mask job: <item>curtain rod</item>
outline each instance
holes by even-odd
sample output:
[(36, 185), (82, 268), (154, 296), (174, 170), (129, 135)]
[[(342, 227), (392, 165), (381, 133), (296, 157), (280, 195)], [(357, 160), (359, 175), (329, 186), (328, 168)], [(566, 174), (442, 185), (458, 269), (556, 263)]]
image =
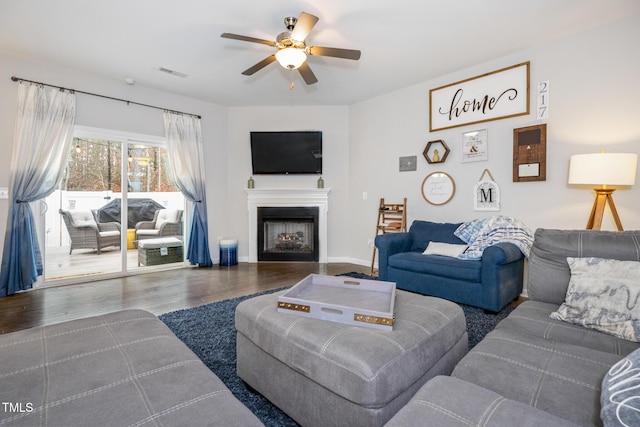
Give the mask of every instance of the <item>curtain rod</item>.
[(49, 84), (30, 80), (12, 76), (11, 80), (15, 82), (22, 81), (41, 85), (60, 89), (93, 96), (104, 98), (127, 103), (128, 105), (132, 104), (152, 108), (175, 113), (180, 114), (189, 115), (201, 119), (200, 115), (188, 113), (183, 112), (155, 106), (151, 105), (127, 100), (103, 95), (69, 88)]

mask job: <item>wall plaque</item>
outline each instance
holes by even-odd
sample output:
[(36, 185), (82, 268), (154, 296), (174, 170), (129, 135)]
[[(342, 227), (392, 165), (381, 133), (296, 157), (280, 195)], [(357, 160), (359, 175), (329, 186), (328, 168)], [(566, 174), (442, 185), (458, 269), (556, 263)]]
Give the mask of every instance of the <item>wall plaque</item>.
[(444, 172), (434, 172), (425, 177), (422, 183), (422, 194), (424, 199), (429, 203), (433, 205), (442, 205), (448, 203), (453, 197), (455, 193), (455, 183), (452, 177), (448, 174)]
[(434, 131), (472, 124), (529, 114), (529, 86), (530, 62), (525, 62), (516, 65), (457, 82), (430, 90), (429, 96), (430, 116), (430, 131)]
[(532, 126), (514, 129), (513, 144), (513, 182), (546, 181), (546, 124)]
[[(500, 211), (500, 189), (498, 185), (494, 180), (488, 169), (485, 169), (482, 174), (478, 183), (474, 187), (474, 211)], [(486, 173), (490, 178), (484, 178)]]

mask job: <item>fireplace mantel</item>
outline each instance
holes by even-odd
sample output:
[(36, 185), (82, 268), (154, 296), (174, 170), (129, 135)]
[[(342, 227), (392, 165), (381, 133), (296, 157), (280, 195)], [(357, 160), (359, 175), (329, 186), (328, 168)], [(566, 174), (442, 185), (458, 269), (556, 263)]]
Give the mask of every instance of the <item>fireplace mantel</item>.
[(279, 188), (273, 188), (269, 189), (247, 189), (248, 200), (249, 224), (249, 252), (248, 262), (258, 262), (257, 215), (257, 207), (319, 207), (319, 263), (327, 263), (328, 254), (327, 247), (328, 231), (327, 224), (328, 202), (328, 194), (331, 190), (327, 188), (314, 189), (294, 188), (289, 189)]

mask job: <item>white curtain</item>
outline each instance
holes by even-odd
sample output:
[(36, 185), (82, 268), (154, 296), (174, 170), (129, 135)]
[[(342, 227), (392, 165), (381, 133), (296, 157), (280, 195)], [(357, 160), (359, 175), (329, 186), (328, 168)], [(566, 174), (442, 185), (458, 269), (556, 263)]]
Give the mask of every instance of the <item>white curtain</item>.
[(33, 215), (30, 203), (46, 197), (52, 193), (62, 178), (72, 143), (75, 115), (75, 95), (56, 88), (48, 88), (41, 85), (19, 82), (18, 86), (17, 111), (9, 183), (10, 202), (0, 275), (0, 296), (6, 296), (30, 288), (43, 273), (42, 257), (38, 242)]
[(168, 160), (172, 176), (174, 181), (184, 196), (193, 203), (193, 212), (186, 257), (192, 265), (207, 266), (212, 265), (209, 249), (207, 207), (205, 189), (205, 179), (204, 156), (201, 129), (201, 120), (195, 116), (165, 111), (164, 116), (165, 134), (167, 141)]

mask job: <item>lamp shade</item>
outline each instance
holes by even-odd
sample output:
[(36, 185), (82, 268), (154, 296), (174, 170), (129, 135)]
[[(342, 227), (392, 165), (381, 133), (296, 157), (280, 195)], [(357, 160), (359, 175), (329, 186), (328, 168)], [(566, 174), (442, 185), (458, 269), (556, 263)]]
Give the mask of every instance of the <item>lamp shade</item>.
[(568, 184), (617, 185), (634, 185), (635, 181), (638, 157), (638, 154), (632, 153), (595, 153), (591, 154), (586, 154), (572, 155), (570, 160)]
[(303, 64), (306, 59), (306, 53), (301, 49), (289, 47), (279, 50), (276, 54), (276, 58), (279, 63), (285, 68), (290, 69), (295, 69), (299, 67)]

